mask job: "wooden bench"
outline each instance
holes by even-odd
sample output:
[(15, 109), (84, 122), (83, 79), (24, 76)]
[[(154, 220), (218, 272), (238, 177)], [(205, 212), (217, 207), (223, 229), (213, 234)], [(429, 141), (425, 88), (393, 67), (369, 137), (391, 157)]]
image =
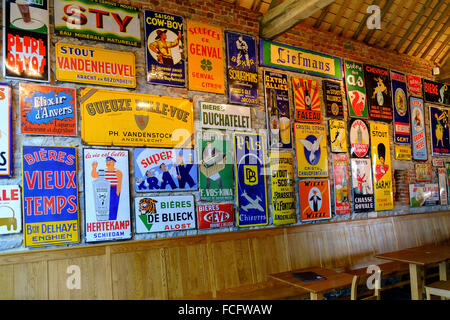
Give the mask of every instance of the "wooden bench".
[(450, 281), (438, 281), (431, 284), (425, 286), (425, 289), (427, 300), (431, 300), (431, 295), (435, 295), (446, 298), (450, 298)]

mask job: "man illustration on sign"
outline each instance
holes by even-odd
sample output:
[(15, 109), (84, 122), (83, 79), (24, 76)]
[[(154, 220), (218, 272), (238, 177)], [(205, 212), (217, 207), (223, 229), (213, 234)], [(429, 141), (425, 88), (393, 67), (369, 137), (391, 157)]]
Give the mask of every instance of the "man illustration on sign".
[[(248, 47), (247, 43), (243, 40), (243, 36), (241, 35), (239, 35), (238, 39), (236, 42), (236, 47), (238, 51), (237, 60), (237, 64), (238, 66), (246, 64), (249, 69), (250, 67), (250, 63), (248, 51)], [(241, 62), (241, 59), (244, 57), (246, 61), (245, 62)]]
[(179, 186), (180, 190), (185, 188), (185, 184), (188, 183), (189, 187), (192, 188), (196, 184), (190, 175), (190, 171), (193, 166), (192, 162), (191, 164), (186, 164), (185, 165), (183, 155), (181, 150), (180, 152), (177, 156), (176, 160), (177, 166), (176, 165), (177, 178), (179, 182)]
[(319, 202), (323, 199), (319, 196), (321, 196), (320, 191), (316, 190), (318, 189), (313, 189), (312, 191), (312, 195), (309, 199), (310, 207), (312, 202), (313, 207), (311, 208), (313, 212), (317, 212), (320, 209), (321, 205), (319, 208)]
[(377, 145), (378, 157), (380, 164), (376, 165), (375, 172), (375, 174), (376, 182), (380, 181), (389, 169), (389, 168), (390, 167), (385, 164), (385, 157), (386, 149), (385, 144), (381, 143)]
[(176, 189), (177, 187), (173, 180), (172, 176), (169, 171), (168, 172), (167, 166), (165, 163), (161, 163), (160, 168), (162, 172), (162, 183), (160, 187), (160, 189), (165, 189), (167, 184), (169, 184), (170, 185), (172, 189)]
[(156, 29), (157, 35), (154, 41), (148, 45), (149, 49), (157, 54), (157, 59), (160, 64), (169, 65), (174, 65), (171, 49), (179, 45), (180, 41), (182, 37), (181, 32), (178, 33), (178, 36), (175, 41), (166, 41), (167, 37), (167, 29)]
[(362, 194), (363, 192), (363, 186), (366, 181), (365, 174), (361, 176), (361, 173), (359, 167), (357, 170), (356, 181), (357, 179), (357, 189), (359, 194)]
[[(158, 184), (158, 179), (155, 177), (153, 175), (154, 170), (147, 170), (145, 174), (146, 178), (141, 180), (142, 179), (138, 179), (137, 183), (141, 182), (140, 183), (138, 186), (139, 190), (146, 189), (152, 190), (154, 189), (158, 189), (160, 188)], [(145, 186), (145, 182), (147, 182), (148, 186), (148, 187)]]

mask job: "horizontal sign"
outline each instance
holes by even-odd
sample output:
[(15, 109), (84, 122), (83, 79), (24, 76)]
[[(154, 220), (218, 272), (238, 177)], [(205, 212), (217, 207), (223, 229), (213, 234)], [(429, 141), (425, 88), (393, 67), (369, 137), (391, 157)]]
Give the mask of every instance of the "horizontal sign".
[(395, 159), (398, 160), (404, 160), (408, 161), (411, 160), (411, 147), (409, 146), (395, 145)]
[(4, 84), (0, 84), (0, 114), (2, 115), (0, 118), (0, 177), (8, 177), (12, 176), (13, 160), (12, 137), (12, 90), (8, 85)]
[(205, 102), (200, 102), (200, 108), (201, 124), (202, 128), (207, 128), (218, 129), (247, 131), (252, 129), (251, 124), (251, 108), (234, 105), (220, 104)]
[(433, 206), (438, 205), (440, 200), (439, 193), (439, 187), (437, 183), (435, 184), (409, 184), (410, 202), (410, 207)]
[(450, 90), (447, 84), (439, 82), (431, 81), (432, 80), (423, 79), (423, 86), (424, 98), (425, 102), (436, 103), (445, 105), (450, 106)]
[(234, 213), (233, 204), (229, 203), (224, 204), (198, 204), (197, 207), (198, 229), (210, 229), (215, 228), (230, 227), (234, 225)]
[(19, 233), (22, 229), (22, 210), (21, 191), (19, 185), (5, 185), (0, 187), (0, 235), (3, 234)]

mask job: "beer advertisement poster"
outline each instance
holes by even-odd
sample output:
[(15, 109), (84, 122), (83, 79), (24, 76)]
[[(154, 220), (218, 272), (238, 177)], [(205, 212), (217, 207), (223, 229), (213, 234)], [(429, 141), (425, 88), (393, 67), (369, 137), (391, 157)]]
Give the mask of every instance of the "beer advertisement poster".
[(370, 143), (369, 132), (369, 128), (368, 124), (364, 121), (360, 119), (352, 119), (349, 124), (349, 131), (350, 153), (352, 158), (365, 158), (369, 156)]
[(5, 78), (45, 82), (50, 82), (49, 33), (49, 21), (48, 0), (3, 0), (3, 74)]
[(371, 149), (373, 172), (375, 203), (375, 211), (392, 210), (393, 208), (393, 203), (392, 172), (391, 157), (389, 135), (389, 125), (375, 122), (371, 122), (370, 126), (371, 138)]
[(206, 130), (201, 132), (198, 143), (199, 159), (199, 181), (200, 199), (210, 201), (233, 200), (233, 195), (234, 184), (233, 175), (233, 153), (231, 135), (219, 130)]
[(186, 44), (183, 37), (184, 31), (184, 27), (183, 18), (180, 16), (148, 10), (144, 10), (145, 25), (147, 82), (154, 84), (158, 84), (181, 87), (186, 87), (186, 81), (185, 50)]
[(410, 161), (412, 159), (411, 154), (411, 148), (410, 146), (396, 145), (394, 147), (395, 159), (398, 160)]
[(437, 171), (439, 188), (440, 202), (441, 205), (446, 205), (448, 204), (448, 200), (447, 181), (447, 176), (446, 169), (444, 168), (438, 168)]
[(444, 167), (444, 159), (440, 158), (433, 158), (432, 161), (432, 166), (435, 167)]
[(4, 234), (8, 234), (19, 233), (22, 231), (22, 211), (21, 190), (18, 185), (2, 185), (0, 188), (0, 235)]
[(389, 71), (388, 69), (366, 64), (364, 66), (364, 75), (369, 113), (370, 119), (379, 121), (390, 122), (392, 121), (392, 104), (391, 89)]
[(342, 118), (344, 117), (343, 110), (343, 105), (341, 89), (341, 84), (337, 82), (326, 80), (322, 81), (323, 92), (323, 96), (325, 104), (327, 117)]
[(352, 181), (352, 190), (353, 208), (353, 212), (357, 213), (375, 211), (374, 202), (374, 193), (372, 179), (371, 161), (369, 157), (369, 159), (351, 159)]
[(196, 155), (194, 149), (173, 149), (151, 148), (135, 148), (134, 151), (135, 172), (134, 170), (135, 180), (135, 188), (136, 192), (154, 192), (198, 190), (197, 164)]
[(234, 226), (234, 209), (232, 203), (217, 203), (213, 204), (197, 204), (197, 212), (198, 230), (218, 228), (229, 227)]
[(294, 128), (296, 145), (297, 167), (297, 173), (298, 177), (327, 177), (328, 173), (327, 133), (325, 125), (319, 125), (294, 123)]
[(109, 241), (127, 239), (131, 239), (131, 215), (129, 181), (129, 154), (128, 150), (107, 149), (95, 149), (83, 148), (84, 171), (85, 224), (86, 236), (86, 242)]
[(320, 123), (322, 119), (321, 110), (321, 106), (319, 86), (317, 81), (299, 78), (292, 77), (293, 92), (294, 96), (295, 116), (295, 121), (304, 122), (315, 122)]
[(77, 115), (76, 90), (72, 88), (68, 88), (20, 83), (19, 90), (20, 114), (21, 134), (51, 135), (77, 136)]
[(391, 71), (392, 96), (393, 100), (394, 120), (394, 143), (399, 144), (410, 145), (411, 141), (410, 126), (410, 115), (408, 105), (407, 95), (406, 76), (403, 74)]
[(442, 108), (430, 106), (429, 108), (430, 122), (430, 126), (432, 145), (432, 156), (450, 156), (450, 140), (449, 125), (449, 110)]
[(281, 225), (295, 223), (297, 222), (295, 199), (296, 197), (295, 191), (294, 158), (292, 153), (280, 152), (270, 152), (269, 157), (270, 172), (271, 178), (272, 202), (272, 207), (273, 225)]
[(421, 182), (425, 181), (427, 182), (431, 182), (433, 173), (432, 172), (432, 167), (430, 163), (423, 162), (425, 163), (415, 163), (415, 166), (416, 180)]
[(94, 145), (141, 147), (166, 147), (189, 148), (194, 146), (194, 119), (192, 102), (187, 99), (129, 92), (85, 88), (80, 91), (81, 129), (81, 137), (84, 143)]
[(328, 122), (331, 152), (337, 153), (344, 152), (346, 153), (348, 149), (347, 142), (347, 133), (345, 121), (343, 120), (330, 119)]
[(54, 2), (55, 30), (56, 34), (60, 36), (74, 37), (83, 40), (91, 40), (130, 46), (137, 47), (141, 47), (141, 34), (140, 29), (141, 23), (139, 17), (139, 9), (128, 4), (111, 1), (95, 0), (59, 0)]
[(303, 180), (299, 182), (300, 206), (300, 213), (301, 221), (306, 221), (330, 219), (331, 217), (331, 209), (329, 185), (329, 180)]
[(23, 207), (24, 229), (24, 241), (25, 247), (38, 247), (70, 244), (79, 242), (78, 182), (77, 177), (77, 153), (75, 147), (24, 146), (23, 147)]
[(265, 142), (262, 134), (233, 132), (235, 159), (235, 184), (237, 215), (237, 227), (245, 227), (268, 224), (268, 201), (267, 197), (266, 166)]
[(13, 172), (13, 160), (12, 137), (12, 92), (11, 88), (6, 84), (0, 84), (0, 111), (2, 116), (0, 118), (0, 178), (5, 177), (11, 177)]
[(359, 63), (351, 61), (344, 60), (345, 80), (346, 89), (347, 95), (349, 117), (354, 118), (359, 118), (368, 119), (369, 116), (366, 98), (366, 93), (364, 81), (364, 74), (363, 65)]
[(264, 70), (263, 73), (264, 80), (266, 117), (267, 123), (269, 142), (269, 148), (278, 149), (292, 149), (291, 123), (291, 114), (289, 104), (288, 79), (287, 75), (275, 72)]
[(221, 94), (225, 94), (225, 88), (223, 40), (223, 35), (222, 28), (189, 19), (187, 21), (188, 46), (189, 76), (188, 78), (189, 90), (216, 93)]
[(423, 99), (410, 96), (410, 102), (411, 124), (412, 146), (412, 156), (414, 160), (427, 160), (428, 156), (426, 136), (425, 123), (425, 115)]
[(410, 93), (416, 94), (422, 96), (422, 82), (420, 77), (418, 76), (412, 75), (408, 75), (408, 88)]
[(410, 207), (433, 206), (438, 205), (440, 200), (439, 195), (439, 188), (438, 184), (409, 184), (410, 202)]
[(223, 104), (219, 104), (207, 102), (199, 102), (201, 126), (203, 128), (208, 128), (217, 130), (221, 129), (226, 130), (231, 130), (248, 131), (252, 130), (251, 121), (251, 109), (247, 107), (235, 105)]
[(253, 36), (229, 31), (225, 32), (227, 51), (227, 72), (228, 94), (228, 103), (254, 106), (258, 106), (258, 78), (257, 63), (256, 40)]
[(347, 154), (332, 154), (333, 166), (334, 188), (334, 205), (336, 214), (346, 214), (350, 213), (349, 185), (348, 162), (348, 158)]
[(440, 104), (450, 106), (450, 90), (449, 85), (444, 83), (432, 81), (431, 80), (423, 79), (423, 86), (424, 98), (425, 102)]
[(187, 195), (185, 196), (148, 196), (135, 198), (135, 209), (136, 233), (149, 233), (169, 231), (175, 231), (195, 229), (196, 219), (195, 214), (194, 199), (193, 195)]

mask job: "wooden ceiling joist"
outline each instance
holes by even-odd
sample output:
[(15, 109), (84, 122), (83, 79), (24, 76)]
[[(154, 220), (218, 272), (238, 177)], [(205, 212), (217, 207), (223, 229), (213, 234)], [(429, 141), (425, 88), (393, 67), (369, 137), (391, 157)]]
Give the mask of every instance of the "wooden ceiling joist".
[(322, 10), (321, 14), (317, 20), (313, 27), (317, 29), (319, 29), (321, 24), (328, 13), (330, 8), (331, 4), (330, 4)]
[[(385, 16), (389, 11), (394, 2), (394, 0), (387, 0), (384, 6), (381, 10), (380, 18), (380, 22), (381, 24)], [(363, 41), (367, 44), (368, 44), (374, 33), (377, 29), (371, 29), (366, 35)], [(386, 25), (381, 27), (387, 29), (387, 27)]]
[[(362, 31), (365, 26), (366, 28), (367, 20), (370, 15), (365, 12), (365, 16), (364, 17), (360, 23), (352, 38), (355, 40), (357, 40)], [(379, 5), (379, 4), (381, 0), (374, 0), (376, 1), (372, 4), (375, 5)]]
[(348, 18), (339, 35), (341, 36), (345, 34), (349, 28), (352, 23), (351, 17), (353, 17), (355, 13), (357, 6), (357, 1), (359, 0), (352, 0), (351, 4), (350, 2), (351, 14), (349, 18)]
[[(380, 31), (377, 37), (374, 42), (374, 44), (380, 46), (381, 43), (385, 37), (388, 31), (390, 31), (390, 29), (389, 27), (394, 20), (395, 19), (397, 19), (397, 16), (395, 14), (391, 14), (391, 18), (386, 21), (386, 22)], [(392, 12), (396, 12), (399, 5), (404, 4), (401, 2), (395, 2), (394, 0), (394, 2), (391, 9), (392, 9)], [(387, 14), (387, 13), (388, 12), (384, 13)]]
[(438, 49), (436, 51), (431, 59), (431, 61), (436, 61), (444, 49), (445, 48), (446, 48), (449, 43), (450, 39), (450, 34), (449, 34)]
[(329, 33), (330, 32), (335, 29), (336, 25), (340, 22), (344, 11), (345, 11), (346, 7), (347, 6), (342, 5), (341, 6), (335, 18), (332, 23), (328, 29)]
[(389, 38), (386, 41), (384, 46), (383, 47), (385, 48), (389, 47), (392, 43), (392, 39), (393, 40), (395, 36), (397, 36), (401, 28), (403, 27), (410, 17), (416, 6), (416, 2), (415, 0), (411, 0), (407, 11), (405, 15), (397, 26), (393, 29), (391, 34)]
[(450, 18), (446, 21), (448, 22), (444, 25), (438, 30), (436, 35), (430, 44), (421, 56), (421, 58), (425, 58), (429, 53), (435, 46), (440, 38), (441, 38), (445, 31), (446, 29), (450, 27)]

